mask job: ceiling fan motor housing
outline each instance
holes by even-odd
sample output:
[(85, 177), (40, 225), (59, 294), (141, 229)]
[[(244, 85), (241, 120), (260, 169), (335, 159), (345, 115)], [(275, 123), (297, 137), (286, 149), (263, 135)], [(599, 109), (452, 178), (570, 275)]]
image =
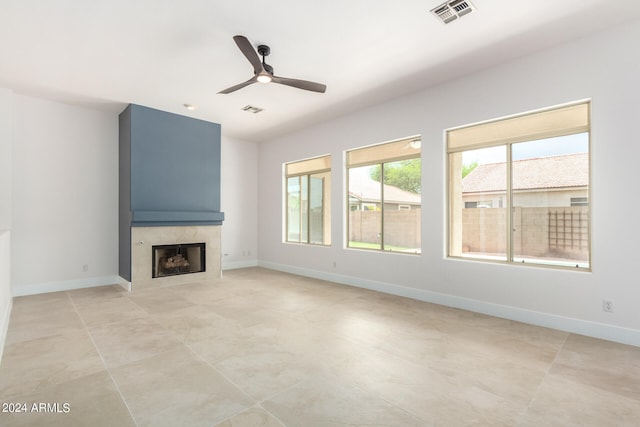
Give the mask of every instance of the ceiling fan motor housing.
[(258, 45), (257, 50), (258, 54), (262, 56), (262, 64), (265, 71), (270, 74), (273, 75), (274, 72), (273, 67), (266, 63), (264, 58), (270, 54), (270, 47), (266, 45)]
[(270, 53), (270, 47), (266, 45), (259, 45), (257, 48), (257, 52), (262, 56), (268, 56)]

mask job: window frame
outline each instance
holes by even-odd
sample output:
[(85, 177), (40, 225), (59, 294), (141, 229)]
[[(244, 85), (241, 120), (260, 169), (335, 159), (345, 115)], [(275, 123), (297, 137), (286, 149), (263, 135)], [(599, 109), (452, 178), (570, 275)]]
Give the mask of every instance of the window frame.
[[(554, 268), (577, 271), (591, 272), (593, 267), (592, 252), (592, 219), (588, 219), (588, 265), (580, 267), (578, 262), (575, 266), (563, 265), (557, 265), (553, 263), (528, 263), (521, 259), (515, 260), (514, 248), (513, 217), (514, 213), (512, 179), (513, 165), (512, 146), (517, 143), (578, 134), (587, 133), (589, 177), (588, 178), (587, 201), (585, 205), (592, 211), (592, 145), (591, 122), (591, 99), (586, 99), (569, 103), (453, 128), (445, 130), (446, 178), (446, 257), (450, 259), (459, 259), (477, 262), (498, 263), (512, 265), (522, 265), (545, 268)], [(490, 257), (468, 257), (452, 254), (452, 184), (451, 155), (456, 153), (499, 146), (504, 146), (506, 151), (506, 190), (505, 207), (507, 211), (506, 218), (506, 260), (494, 259)], [(522, 119), (526, 123), (527, 117), (535, 117), (530, 121), (535, 123), (536, 118), (553, 117), (553, 112), (576, 111), (584, 107), (586, 123), (578, 123), (575, 117), (566, 120), (570, 125), (562, 126), (555, 123), (538, 131), (529, 130), (518, 135), (510, 136), (500, 128), (501, 123), (513, 122)], [(496, 139), (479, 143), (473, 142), (459, 144), (453, 149), (450, 145), (450, 133), (462, 130), (466, 139), (470, 141), (469, 133), (475, 127), (486, 126), (489, 130), (493, 125), (497, 125)]]
[[(345, 151), (345, 190), (346, 200), (345, 235), (344, 244), (346, 249), (372, 251), (386, 253), (391, 253), (413, 255), (422, 255), (422, 240), (420, 237), (420, 246), (417, 251), (413, 252), (396, 251), (385, 248), (384, 226), (385, 208), (384, 174), (385, 164), (406, 160), (419, 159), (422, 166), (422, 152), (421, 148), (422, 140), (421, 134), (412, 136), (356, 148)], [(380, 248), (366, 248), (350, 246), (350, 215), (351, 211), (350, 186), (350, 169), (376, 165), (380, 167)], [(381, 156), (380, 153), (390, 151), (386, 149), (393, 149), (394, 144), (398, 146), (406, 146), (418, 151), (410, 154), (403, 153), (399, 154), (393, 153)], [(369, 205), (376, 205), (369, 203), (362, 203), (362, 206)], [(374, 153), (368, 158), (367, 153)], [(420, 225), (422, 222), (422, 215), (420, 215)], [(422, 197), (420, 197), (420, 207), (422, 202)], [(422, 168), (421, 170), (421, 178), (422, 180)], [(409, 204), (410, 210), (413, 210)]]

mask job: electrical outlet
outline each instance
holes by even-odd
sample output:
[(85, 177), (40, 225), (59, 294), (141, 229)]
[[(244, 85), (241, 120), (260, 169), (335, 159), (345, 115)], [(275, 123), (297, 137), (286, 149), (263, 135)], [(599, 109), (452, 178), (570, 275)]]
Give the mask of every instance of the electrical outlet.
[(602, 306), (603, 311), (606, 312), (613, 312), (613, 301), (605, 299), (603, 299)]
[(89, 265), (87, 264), (83, 264), (82, 267), (82, 272), (88, 272), (89, 270)]

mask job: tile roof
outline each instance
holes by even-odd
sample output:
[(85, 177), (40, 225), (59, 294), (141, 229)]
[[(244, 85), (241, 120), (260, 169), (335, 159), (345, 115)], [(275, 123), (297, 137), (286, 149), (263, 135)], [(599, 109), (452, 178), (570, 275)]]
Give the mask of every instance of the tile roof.
[[(589, 157), (587, 153), (574, 154), (514, 161), (512, 176), (514, 190), (544, 189), (588, 186), (589, 180)], [(462, 193), (506, 191), (506, 163), (494, 163), (492, 164), (481, 164), (462, 180)]]
[[(363, 201), (368, 202), (380, 201), (381, 191), (380, 182), (375, 181), (365, 174), (354, 173), (349, 176), (349, 194)], [(396, 203), (421, 204), (421, 195), (403, 190), (397, 187), (385, 184), (384, 187), (385, 203)]]

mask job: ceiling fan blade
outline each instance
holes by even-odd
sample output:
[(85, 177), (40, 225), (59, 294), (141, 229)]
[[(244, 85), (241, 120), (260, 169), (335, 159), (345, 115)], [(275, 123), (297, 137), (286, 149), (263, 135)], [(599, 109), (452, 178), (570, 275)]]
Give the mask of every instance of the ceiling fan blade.
[(282, 77), (274, 76), (272, 78), (273, 82), (297, 88), (315, 92), (324, 93), (326, 90), (326, 85), (319, 83), (303, 80)]
[(218, 94), (228, 94), (238, 90), (252, 84), (257, 82), (257, 76), (253, 76), (252, 78), (244, 82), (228, 88), (222, 91), (218, 92)]
[(254, 68), (254, 73), (258, 74), (264, 70), (262, 63), (256, 51), (247, 38), (241, 35), (237, 35), (233, 37), (233, 38), (238, 47)]

